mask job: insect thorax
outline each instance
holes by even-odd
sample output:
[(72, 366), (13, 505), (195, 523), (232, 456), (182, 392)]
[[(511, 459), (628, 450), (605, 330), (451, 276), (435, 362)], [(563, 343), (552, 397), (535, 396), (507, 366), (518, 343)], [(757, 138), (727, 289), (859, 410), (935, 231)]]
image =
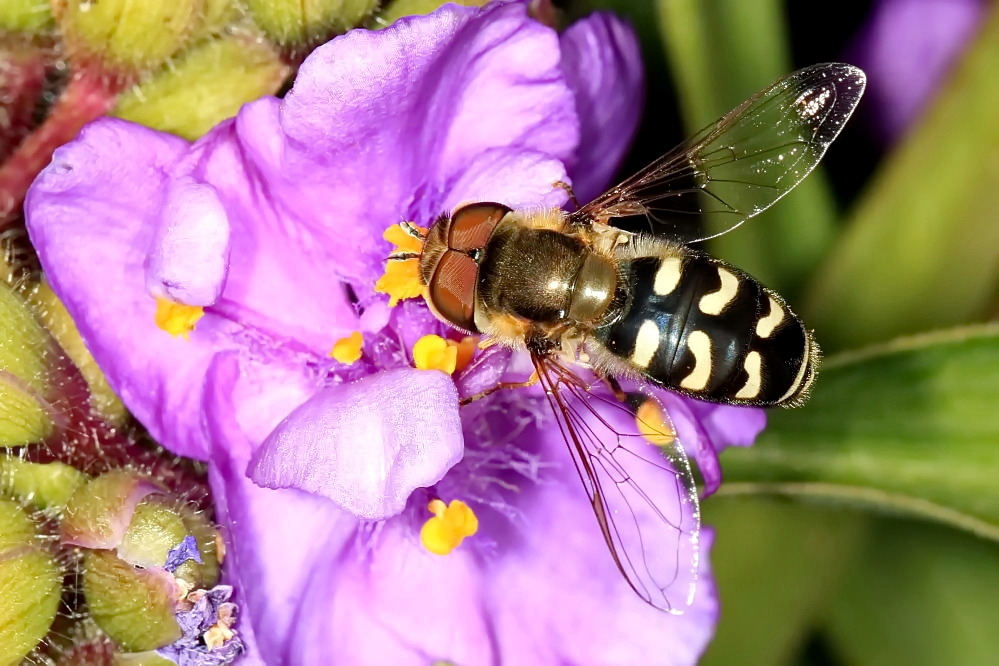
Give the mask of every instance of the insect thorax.
[(611, 302), (618, 282), (618, 272), (613, 263), (591, 252), (580, 239), (554, 230), (528, 228), (517, 225), (509, 225), (497, 230), (486, 248), (479, 272), (478, 303), (489, 312), (513, 315), (543, 326), (561, 326), (588, 325), (602, 318)]

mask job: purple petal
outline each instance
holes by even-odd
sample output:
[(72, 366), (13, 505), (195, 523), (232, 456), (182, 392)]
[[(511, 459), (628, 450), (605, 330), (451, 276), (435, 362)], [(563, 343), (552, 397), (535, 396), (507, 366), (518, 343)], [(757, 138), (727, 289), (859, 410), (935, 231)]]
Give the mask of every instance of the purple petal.
[[(267, 395), (260, 392), (259, 383), (268, 381), (266, 376), (253, 376), (234, 353), (221, 354), (208, 372), (206, 392), (206, 414), (213, 447), (209, 471), (215, 509), (227, 543), (226, 575), (239, 592), (239, 600), (243, 612), (240, 630), (244, 637), (252, 636), (258, 648), (257, 656), (264, 664), (285, 663), (299, 623), (312, 621), (304, 617), (301, 596), (316, 573), (336, 564), (330, 555), (340, 552), (357, 527), (357, 520), (324, 498), (295, 490), (274, 490), (260, 487), (245, 475), (253, 448), (250, 437), (256, 437), (278, 425), (264, 420), (251, 422), (253, 407), (262, 407)], [(235, 403), (243, 403), (246, 408), (242, 418), (237, 417)], [(293, 403), (300, 398), (293, 395), (284, 402)], [(244, 627), (244, 621), (253, 627), (249, 632)], [(254, 394), (262, 396), (255, 400), (248, 398)]]
[(167, 184), (162, 216), (156, 237), (152, 244), (146, 278), (147, 287), (151, 293), (164, 295), (174, 301), (190, 305), (208, 306), (214, 303), (220, 295), (226, 274), (230, 228), (226, 213), (213, 187), (181, 178)]
[(552, 207), (559, 207), (568, 199), (565, 190), (553, 187), (555, 182), (566, 182), (568, 177), (561, 161), (547, 154), (522, 150), (492, 149), (470, 160), (466, 169), (451, 185), (440, 211), (450, 211), (465, 203), (488, 201), (498, 201), (514, 209)]
[(297, 488), (327, 497), (340, 507), (362, 519), (379, 520), (401, 513), (414, 489), (434, 485), (462, 456), (462, 439), (457, 392), (450, 376), (438, 371), (424, 371), (401, 368), (376, 374), (354, 383), (325, 388), (291, 414), (267, 437), (250, 468), (251, 479), (268, 488)]
[(576, 156), (568, 163), (574, 191), (580, 202), (584, 203), (594, 198), (608, 186), (625, 155), (637, 130), (643, 106), (644, 88), (643, 66), (637, 38), (632, 29), (620, 19), (608, 13), (596, 13), (568, 27), (561, 37), (563, 55), (562, 68), (573, 92), (581, 124), (581, 137)]
[(729, 446), (751, 446), (766, 426), (767, 415), (764, 409), (723, 405), (691, 400), (688, 403), (693, 413), (708, 435), (712, 448), (719, 453)]
[(928, 101), (944, 80), (956, 60), (971, 41), (981, 22), (987, 4), (981, 0), (883, 0), (878, 3), (848, 51), (848, 58), (866, 72), (868, 79), (866, 107), (888, 142), (897, 139), (918, 116)]
[[(311, 222), (313, 231), (338, 256), (338, 272), (352, 280), (371, 283), (382, 272), (387, 246), (380, 238), (385, 228), (407, 217), (427, 224), (454, 202), (484, 195), (480, 186), (461, 191), (464, 183), (481, 184), (480, 177), (464, 178), (465, 172), (493, 148), (513, 152), (499, 161), (516, 160), (517, 151), (568, 159), (578, 139), (575, 105), (559, 69), (559, 42), (554, 32), (528, 18), (525, 3), (496, 4), (481, 10), (446, 6), (429, 16), (402, 20), (379, 32), (355, 30), (317, 49), (304, 63), (294, 87), (281, 107), (280, 123), (289, 140), (279, 162), (266, 164), (272, 193), (282, 207)], [(561, 169), (550, 160), (536, 160), (525, 172), (503, 171), (494, 180), (494, 190), (513, 202), (537, 201)]]
[[(522, 504), (526, 525), (489, 571), (497, 636), (518, 638), (504, 643), (503, 663), (534, 664), (568, 663), (589, 664), (695, 664), (709, 641), (718, 615), (718, 604), (707, 561), (712, 538), (709, 529), (701, 532), (700, 565), (693, 605), (685, 606), (686, 589), (694, 577), (683, 567), (677, 572), (678, 580), (669, 588), (676, 591), (675, 605), (686, 610), (682, 616), (667, 614), (646, 604), (632, 591), (613, 561), (563, 441), (556, 428), (541, 431), (542, 452), (549, 464), (557, 465), (531, 493), (530, 502)], [(654, 480), (649, 466), (638, 480), (644, 490), (660, 498), (658, 504), (666, 512), (680, 510), (670, 474)], [(627, 529), (629, 519), (652, 526), (650, 510), (633, 501), (634, 517), (618, 513), (615, 518), (617, 526)], [(672, 490), (672, 506), (663, 492), (664, 488)], [(537, 608), (551, 608), (553, 612), (537, 613)], [(632, 558), (640, 551), (628, 550)], [(689, 504), (681, 510), (690, 512)]]
[[(331, 206), (327, 200), (310, 211), (288, 211), (274, 192), (281, 183), (262, 180), (258, 165), (251, 160), (254, 156), (265, 155), (270, 148), (268, 136), (277, 133), (277, 101), (267, 98), (245, 106), (236, 120), (219, 126), (200, 140), (173, 170), (174, 178), (207, 183), (213, 187), (226, 213), (231, 228), (228, 271), (224, 291), (212, 310), (274, 339), (277, 346), (322, 357), (326, 356), (336, 340), (357, 329), (357, 318), (336, 268), (339, 258), (323, 239), (310, 233), (310, 225)], [(246, 138), (252, 136), (256, 141), (253, 149), (244, 147)]]
[(496, 635), (483, 589), (489, 578), (471, 549), (460, 548), (446, 556), (433, 555), (422, 548), (416, 536), (419, 527), (398, 519), (384, 523), (377, 533), (342, 552), (337, 560), (316, 574), (300, 600), (309, 620), (297, 626), (290, 663), (319, 666), (328, 664), (331, 653), (343, 664), (391, 664), (395, 666), (421, 666), (441, 662), (474, 666), (480, 664), (519, 663), (503, 659), (498, 642), (508, 638), (518, 642), (520, 637)]
[(155, 299), (146, 291), (144, 266), (161, 214), (165, 173), (187, 146), (179, 139), (119, 120), (105, 119), (87, 126), (76, 140), (55, 151), (52, 162), (30, 188), (25, 208), (28, 230), (50, 283), (73, 317), (89, 349), (126, 405), (157, 439), (175, 453), (203, 459), (208, 452), (197, 416), (204, 371), (213, 352), (212, 333), (226, 323), (203, 319), (189, 341), (172, 337), (154, 325)]
[(173, 572), (188, 560), (192, 560), (201, 565), (203, 562), (195, 537), (189, 534), (176, 546), (169, 551), (165, 562), (162, 567), (168, 571)]

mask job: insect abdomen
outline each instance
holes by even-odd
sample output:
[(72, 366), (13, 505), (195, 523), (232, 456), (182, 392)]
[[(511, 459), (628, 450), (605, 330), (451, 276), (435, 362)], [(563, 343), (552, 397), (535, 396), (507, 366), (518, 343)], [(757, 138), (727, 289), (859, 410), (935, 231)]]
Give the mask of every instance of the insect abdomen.
[(670, 247), (660, 256), (636, 258), (623, 266), (634, 289), (630, 309), (612, 325), (598, 332), (598, 339), (612, 353), (655, 382), (688, 395), (718, 402), (754, 405), (795, 405), (804, 399), (814, 377), (818, 351), (809, 333), (781, 298), (744, 273), (720, 261), (682, 247)]

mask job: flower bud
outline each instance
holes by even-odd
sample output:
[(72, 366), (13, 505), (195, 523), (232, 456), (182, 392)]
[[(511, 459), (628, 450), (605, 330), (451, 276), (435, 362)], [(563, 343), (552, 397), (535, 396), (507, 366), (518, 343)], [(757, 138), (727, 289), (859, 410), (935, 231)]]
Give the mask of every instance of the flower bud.
[(166, 492), (163, 488), (135, 472), (128, 470), (116, 470), (102, 475), (77, 488), (67, 504), (65, 513), (60, 525), (61, 539), (64, 543), (92, 549), (116, 549), (125, 535), (136, 506), (149, 495)]
[(177, 662), (159, 655), (156, 651), (146, 651), (145, 652), (129, 653), (120, 653), (115, 655), (114, 660), (114, 666), (176, 666)]
[(287, 46), (306, 47), (320, 43), (359, 24), (378, 4), (377, 0), (247, 0), (246, 4), (257, 25), (276, 43)]
[(90, 550), (85, 552), (82, 565), (82, 587), (91, 616), (101, 629), (122, 648), (128, 651), (150, 650), (170, 644), (179, 639), (184, 633), (175, 618), (175, 603), (179, 595), (177, 587), (169, 573), (161, 570), (143, 570), (119, 559), (115, 552), (106, 550)]
[(50, 367), (56, 355), (54, 343), (32, 314), (24, 300), (4, 283), (0, 283), (0, 446), (16, 446), (44, 440), (54, 431), (57, 414), (46, 398), (50, 394), (51, 384)]
[(221, 34), (225, 28), (237, 22), (243, 14), (239, 3), (232, 0), (203, 0), (201, 7), (201, 11), (196, 31), (192, 35), (191, 42), (205, 37)]
[(27, 294), (27, 299), (32, 307), (37, 318), (46, 328), (72, 362), (79, 370), (86, 382), (90, 391), (90, 407), (106, 423), (119, 426), (127, 418), (127, 412), (122, 402), (113, 391), (85, 345), (74, 322), (63, 304), (55, 295), (46, 281), (42, 281)]
[(72, 466), (56, 462), (44, 464), (26, 462), (8, 454), (0, 459), (0, 494), (16, 498), (24, 502), (29, 502), (35, 508), (51, 515), (57, 514), (62, 510), (77, 487), (85, 480), (85, 476)]
[(243, 104), (263, 96), (276, 93), (290, 73), (290, 69), (271, 46), (263, 41), (237, 35), (228, 35), (215, 40), (207, 41), (185, 53), (168, 68), (164, 68), (121, 96), (111, 114), (152, 128), (173, 133), (191, 140), (198, 138), (219, 122), (235, 115)]
[(124, 73), (139, 73), (159, 65), (183, 47), (197, 23), (201, 3), (196, 0), (173, 0), (169, 2), (147, 2), (143, 0), (53, 0), (53, 9), (73, 60), (96, 59), (105, 66)]
[(14, 502), (0, 499), (0, 589), (3, 593), (0, 609), (0, 664), (17, 664), (45, 637), (56, 615), (61, 597), (63, 572), (31, 518)]
[(215, 530), (202, 515), (173, 498), (161, 487), (134, 471), (116, 470), (93, 479), (78, 488), (67, 505), (61, 527), (62, 542), (84, 548), (82, 571), (83, 590), (92, 619), (109, 637), (127, 651), (145, 651), (165, 647), (185, 636), (175, 616), (183, 610), (182, 603), (189, 591), (215, 585), (218, 577)]
[(392, 24), (397, 20), (406, 16), (429, 14), (445, 4), (451, 3), (466, 6), (479, 7), (485, 5), (488, 0), (394, 0), (383, 9), (375, 19), (377, 25), (382, 27)]
[(3, 0), (0, 4), (0, 31), (29, 33), (27, 34), (37, 33), (50, 27), (53, 23), (49, 0)]

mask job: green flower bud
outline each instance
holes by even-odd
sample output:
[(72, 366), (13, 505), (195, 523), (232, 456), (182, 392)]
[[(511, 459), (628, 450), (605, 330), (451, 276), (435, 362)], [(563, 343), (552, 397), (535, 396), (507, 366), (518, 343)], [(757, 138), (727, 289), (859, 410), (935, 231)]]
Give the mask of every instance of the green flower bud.
[(268, 43), (243, 36), (230, 35), (216, 40), (208, 41), (187, 52), (168, 68), (164, 68), (121, 96), (112, 114), (152, 128), (173, 133), (191, 140), (198, 138), (222, 120), (234, 116), (243, 104), (278, 90), (290, 74), (290, 69)]
[(464, 6), (482, 7), (486, 4), (488, 0), (394, 0), (383, 9), (375, 19), (375, 27), (385, 27), (406, 16), (429, 14), (445, 4), (449, 3)]
[(168, 495), (166, 491), (133, 471), (116, 470), (93, 479), (78, 488), (67, 504), (61, 526), (62, 542), (85, 548), (82, 570), (83, 589), (91, 615), (97, 625), (122, 648), (130, 652), (152, 650), (177, 640), (181, 629), (174, 618), (178, 603), (190, 590), (213, 586), (217, 580), (219, 567), (215, 531), (202, 514)]
[(162, 570), (143, 570), (119, 559), (115, 552), (106, 550), (91, 550), (85, 552), (82, 565), (82, 587), (91, 616), (101, 629), (125, 651), (152, 650), (169, 644), (182, 637), (182, 631), (174, 616), (179, 591), (171, 574)]
[(56, 462), (44, 464), (26, 462), (16, 457), (10, 455), (0, 458), (0, 494), (13, 497), (25, 502), (30, 502), (33, 507), (46, 512), (49, 515), (56, 515), (62, 510), (75, 490), (87, 478), (81, 472), (71, 466)]
[(221, 34), (225, 28), (235, 23), (242, 17), (243, 13), (239, 4), (233, 0), (204, 0), (202, 4), (198, 30), (192, 36), (192, 43), (196, 40), (209, 36)]
[(160, 65), (185, 45), (200, 17), (200, 2), (196, 0), (172, 0), (168, 2), (150, 2), (143, 0), (53, 0), (53, 9), (74, 61), (93, 57), (105, 66), (128, 73), (139, 73)]
[(34, 317), (24, 300), (7, 285), (0, 282), (0, 446), (16, 446), (44, 440), (53, 432), (56, 415), (46, 398), (50, 394), (51, 380), (49, 369), (56, 352), (53, 341)]
[(0, 4), (0, 30), (11, 32), (36, 33), (40, 32), (51, 27), (53, 23), (50, 2), (46, 0), (3, 0)]
[(276, 43), (287, 46), (308, 47), (322, 42), (357, 25), (378, 6), (378, 0), (247, 0), (246, 4), (257, 25)]
[(161, 656), (157, 653), (153, 651), (148, 652), (128, 653), (120, 653), (115, 655), (113, 662), (114, 666), (176, 666), (175, 662)]
[(14, 502), (0, 499), (0, 588), (3, 592), (3, 600), (0, 604), (0, 664), (17, 664), (46, 636), (58, 610), (61, 596), (63, 572), (30, 517)]
[(127, 530), (136, 506), (149, 495), (166, 492), (162, 488), (134, 471), (126, 470), (116, 470), (97, 477), (78, 487), (69, 500), (60, 528), (61, 540), (65, 543), (88, 548), (109, 549), (118, 547)]
[(120, 399), (113, 391), (89, 351), (84, 344), (76, 326), (62, 302), (56, 297), (47, 282), (43, 281), (25, 295), (37, 318), (44, 326), (84, 377), (90, 391), (90, 406), (108, 425), (121, 425), (127, 417), (127, 411)]
[(176, 510), (163, 504), (164, 498), (151, 497), (136, 506), (128, 527), (118, 547), (118, 556), (125, 561), (144, 568), (162, 567), (167, 559), (168, 553), (189, 534), (184, 522)]

